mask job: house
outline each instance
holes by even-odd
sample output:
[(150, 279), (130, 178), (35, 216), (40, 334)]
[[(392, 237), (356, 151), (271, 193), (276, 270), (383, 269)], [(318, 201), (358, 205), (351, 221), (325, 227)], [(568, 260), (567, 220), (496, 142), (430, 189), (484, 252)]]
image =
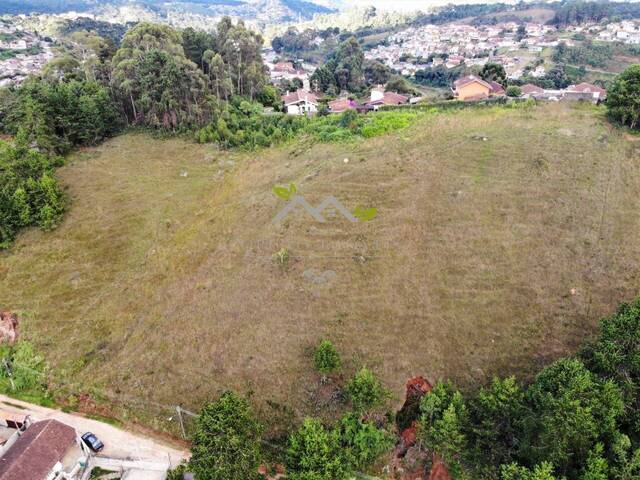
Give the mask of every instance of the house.
[(584, 82), (577, 85), (570, 85), (566, 90), (567, 93), (578, 93), (583, 94), (584, 98), (588, 98), (596, 102), (606, 99), (606, 90), (602, 88), (595, 85)]
[(528, 83), (529, 84), (522, 85), (521, 88), (522, 96), (526, 98), (535, 97), (544, 93), (544, 90), (540, 87), (536, 85)]
[(328, 102), (329, 113), (341, 113), (347, 110), (352, 109), (357, 109), (358, 105), (355, 101), (348, 98), (341, 98)]
[(80, 473), (87, 461), (87, 456), (83, 449), (74, 429), (54, 419), (50, 419), (34, 423), (25, 429), (5, 452), (0, 459), (0, 480), (50, 480), (73, 479), (79, 478)]
[(281, 97), (287, 113), (293, 115), (309, 115), (317, 112), (318, 100), (316, 95), (304, 89), (300, 89), (295, 92), (286, 94)]
[(452, 90), (454, 97), (459, 100), (466, 101), (480, 100), (485, 99), (493, 95), (504, 95), (505, 92), (503, 86), (495, 82), (488, 82), (474, 75), (468, 75), (455, 81)]
[(492, 91), (492, 95), (498, 96), (502, 96), (506, 94), (505, 90), (503, 86), (497, 82), (493, 81), (489, 81), (488, 83), (490, 84)]
[(366, 108), (369, 110), (377, 110), (380, 106), (389, 105), (399, 105), (409, 103), (409, 97), (393, 92), (388, 92), (380, 85), (373, 88), (370, 95), (370, 101), (365, 104)]

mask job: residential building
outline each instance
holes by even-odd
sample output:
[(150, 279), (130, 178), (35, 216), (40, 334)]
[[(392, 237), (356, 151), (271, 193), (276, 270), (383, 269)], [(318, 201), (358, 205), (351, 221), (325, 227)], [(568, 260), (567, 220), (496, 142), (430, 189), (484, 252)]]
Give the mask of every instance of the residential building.
[(455, 81), (452, 90), (454, 97), (459, 100), (466, 101), (482, 100), (496, 95), (504, 95), (505, 92), (503, 86), (495, 82), (488, 82), (474, 75), (468, 75)]
[(54, 419), (48, 419), (31, 424), (23, 431), (18, 436), (0, 458), (0, 480), (73, 480), (78, 479), (87, 462), (88, 456), (74, 429)]
[(347, 110), (352, 109), (357, 109), (359, 105), (355, 101), (348, 98), (341, 98), (328, 102), (329, 113), (341, 113)]
[(293, 115), (307, 115), (316, 114), (318, 107), (318, 97), (313, 93), (304, 89), (300, 89), (292, 93), (289, 92), (281, 97), (287, 113)]

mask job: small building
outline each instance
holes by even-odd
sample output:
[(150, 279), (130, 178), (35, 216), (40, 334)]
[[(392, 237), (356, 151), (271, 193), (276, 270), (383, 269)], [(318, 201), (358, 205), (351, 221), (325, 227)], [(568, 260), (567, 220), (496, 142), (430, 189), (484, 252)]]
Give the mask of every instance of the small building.
[(53, 480), (78, 478), (82, 467), (87, 462), (87, 457), (77, 436), (75, 429), (54, 419), (50, 419), (34, 423), (22, 431), (0, 458), (0, 480)]
[(575, 93), (584, 94), (584, 99), (590, 99), (595, 102), (601, 101), (606, 99), (606, 90), (602, 88), (595, 85), (584, 82), (577, 85), (570, 85), (566, 90), (567, 93)]
[(383, 86), (378, 86), (371, 89), (370, 101), (365, 104), (365, 107), (369, 110), (377, 110), (380, 106), (389, 105), (401, 105), (409, 102), (409, 97), (393, 92), (386, 92)]
[(309, 115), (317, 113), (318, 103), (318, 99), (315, 94), (304, 89), (300, 89), (295, 92), (286, 94), (281, 97), (285, 107), (286, 112), (291, 115)]
[(468, 75), (455, 81), (452, 90), (455, 99), (466, 101), (470, 101), (486, 99), (493, 95), (504, 95), (505, 92), (503, 86), (495, 82), (488, 82), (474, 75)]
[(521, 86), (521, 92), (523, 97), (528, 98), (535, 97), (543, 94), (544, 90), (540, 87), (536, 85), (528, 83)]
[(357, 109), (359, 105), (355, 101), (348, 98), (341, 98), (328, 102), (329, 113), (341, 113), (347, 110), (353, 109)]

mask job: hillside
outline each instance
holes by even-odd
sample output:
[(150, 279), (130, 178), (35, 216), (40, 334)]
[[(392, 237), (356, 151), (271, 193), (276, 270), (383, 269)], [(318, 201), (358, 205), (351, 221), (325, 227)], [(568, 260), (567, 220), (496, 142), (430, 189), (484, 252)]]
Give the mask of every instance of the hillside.
[[(34, 228), (21, 235), (10, 250), (0, 254), (0, 305), (21, 313), (23, 333), (44, 352), (60, 385), (71, 381), (79, 392), (94, 387), (105, 397), (142, 409), (179, 403), (194, 409), (224, 387), (260, 391), (260, 398), (284, 402), (306, 413), (312, 408), (310, 349), (322, 338), (331, 338), (347, 360), (347, 372), (365, 362), (400, 396), (405, 378), (413, 374), (451, 378), (470, 386), (497, 373), (526, 375), (569, 351), (593, 333), (597, 320), (623, 300), (637, 296), (640, 272), (640, 179), (639, 146), (603, 121), (601, 109), (552, 103), (531, 109), (474, 109), (429, 115), (401, 133), (353, 143), (313, 144), (304, 141), (255, 153), (226, 153), (177, 139), (162, 140), (131, 133), (74, 154), (58, 174), (72, 202), (61, 226), (48, 234)], [(272, 186), (292, 182), (313, 206), (333, 194), (351, 211), (357, 206), (376, 207), (379, 214), (369, 222), (353, 223), (337, 218), (322, 225), (300, 210), (276, 226), (271, 221), (286, 202), (272, 194)], [(273, 255), (284, 248), (290, 252), (290, 262), (279, 266)]]

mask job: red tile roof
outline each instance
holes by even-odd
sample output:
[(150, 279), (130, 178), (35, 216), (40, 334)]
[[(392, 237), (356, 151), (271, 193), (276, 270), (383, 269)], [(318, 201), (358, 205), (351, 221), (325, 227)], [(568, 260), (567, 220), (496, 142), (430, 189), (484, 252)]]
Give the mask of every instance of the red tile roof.
[(491, 90), (491, 85), (485, 81), (481, 78), (474, 75), (469, 75), (459, 79), (454, 82), (454, 88), (457, 89), (461, 88), (469, 84), (476, 82), (481, 84), (485, 86)]
[(577, 85), (573, 85), (568, 87), (568, 91), (574, 91), (582, 93), (599, 93), (601, 98), (606, 95), (606, 90), (602, 88), (595, 85), (584, 82)]
[(369, 102), (365, 105), (398, 105), (406, 103), (409, 101), (409, 97), (393, 92), (385, 92), (382, 98), (374, 101)]
[(534, 94), (543, 93), (543, 89), (540, 87), (536, 85), (532, 84), (526, 84), (521, 86), (521, 92), (524, 94), (529, 94), (527, 95)]
[(489, 83), (491, 88), (491, 92), (494, 94), (498, 95), (506, 93), (505, 92), (505, 90), (503, 86), (497, 82), (493, 81), (491, 81), (487, 83)]
[(63, 458), (67, 451), (76, 441), (77, 434), (73, 428), (54, 419), (37, 422), (30, 426), (26, 430), (0, 459), (0, 480), (45, 480), (57, 462)]
[(295, 92), (284, 95), (281, 97), (285, 105), (294, 104), (306, 100), (311, 103), (317, 104), (317, 96), (309, 91), (302, 89), (300, 89)]
[(328, 102), (328, 106), (331, 112), (342, 112), (349, 109), (357, 109), (357, 103), (353, 100), (346, 98), (338, 99)]

